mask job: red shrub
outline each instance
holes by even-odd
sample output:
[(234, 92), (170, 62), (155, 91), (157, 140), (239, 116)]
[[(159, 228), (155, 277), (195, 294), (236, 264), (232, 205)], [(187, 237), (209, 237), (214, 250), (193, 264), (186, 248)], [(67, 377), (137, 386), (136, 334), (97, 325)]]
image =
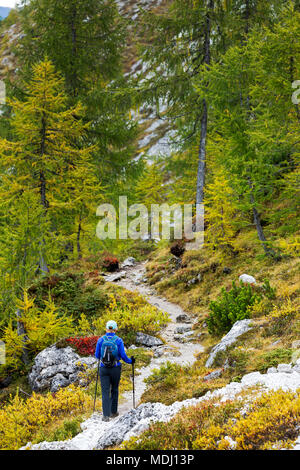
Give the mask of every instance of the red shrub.
[(107, 271), (112, 272), (113, 272), (119, 269), (119, 262), (117, 258), (112, 256), (105, 256), (103, 259), (102, 264), (103, 268), (107, 269)]
[(93, 336), (91, 337), (74, 337), (66, 339), (66, 341), (72, 345), (76, 350), (79, 354), (86, 356), (94, 356), (96, 348), (96, 345), (99, 338), (99, 336)]

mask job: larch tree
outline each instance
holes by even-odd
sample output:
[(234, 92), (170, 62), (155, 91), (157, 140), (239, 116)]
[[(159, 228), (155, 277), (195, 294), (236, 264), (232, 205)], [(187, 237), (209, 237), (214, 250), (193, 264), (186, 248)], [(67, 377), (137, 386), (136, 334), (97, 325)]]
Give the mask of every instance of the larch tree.
[(128, 111), (131, 105), (129, 100), (118, 97), (113, 91), (124, 85), (123, 68), (123, 56), (126, 34), (125, 22), (118, 12), (116, 2), (112, 0), (71, 0), (64, 2), (60, 0), (32, 0), (22, 11), (22, 27), (24, 34), (17, 48), (17, 54), (19, 69), (18, 75), (22, 77), (27, 74), (33, 64), (47, 56), (62, 75), (65, 81), (65, 89), (71, 105), (81, 102), (86, 108), (85, 116), (86, 122), (91, 122), (86, 139), (93, 144), (97, 144), (97, 149), (93, 157), (98, 166), (97, 174), (100, 181), (116, 190), (116, 182), (123, 181), (134, 169), (132, 143), (135, 136), (135, 124), (128, 118)]
[[(83, 145), (89, 125), (82, 120), (84, 111), (80, 103), (73, 107), (67, 106), (68, 98), (64, 91), (64, 80), (56, 73), (53, 64), (48, 60), (33, 66), (32, 78), (25, 88), (26, 94), (26, 101), (15, 99), (9, 103), (12, 109), (11, 125), (14, 132), (15, 140), (0, 139), (1, 168), (2, 172), (1, 185), (1, 193), (5, 194), (7, 203), (14, 207), (21, 195), (27, 192), (33, 192), (39, 199), (41, 216), (44, 221), (49, 220), (52, 237), (67, 237), (71, 230), (65, 223), (69, 220), (70, 202), (74, 195), (82, 191), (81, 196), (84, 202), (86, 191), (82, 190), (84, 178), (82, 176), (92, 163), (91, 156), (95, 148), (90, 145)], [(42, 222), (38, 224), (41, 231), (39, 246), (38, 268), (42, 272), (48, 272), (47, 259), (48, 253), (46, 240), (49, 235), (46, 223)], [(77, 199), (71, 206), (73, 213), (80, 209)], [(93, 192), (96, 200), (99, 195), (99, 189), (96, 185)]]

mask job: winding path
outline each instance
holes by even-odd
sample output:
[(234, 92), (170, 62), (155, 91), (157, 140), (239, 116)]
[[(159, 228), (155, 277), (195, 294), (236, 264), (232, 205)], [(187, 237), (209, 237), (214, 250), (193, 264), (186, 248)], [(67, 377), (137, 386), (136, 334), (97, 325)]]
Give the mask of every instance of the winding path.
[[(176, 304), (170, 302), (155, 293), (151, 286), (141, 282), (145, 275), (145, 262), (126, 269), (126, 277), (121, 280), (116, 282), (116, 284), (133, 292), (137, 292), (146, 298), (147, 302), (170, 315), (171, 321), (161, 332), (161, 337), (165, 340), (166, 352), (163, 356), (152, 358), (151, 363), (146, 367), (139, 369), (139, 374), (135, 380), (135, 386), (136, 404), (139, 401), (146, 387), (144, 379), (151, 375), (154, 368), (159, 368), (161, 364), (167, 361), (174, 363), (182, 364), (186, 365), (191, 364), (196, 360), (196, 355), (205, 349), (198, 343), (189, 342), (183, 343), (174, 339), (175, 329), (180, 326), (187, 325), (176, 322), (176, 318), (180, 315), (186, 314), (181, 307)], [(124, 394), (119, 407), (120, 414), (124, 414), (132, 408), (132, 392), (128, 392)]]
[[(186, 365), (191, 364), (196, 360), (196, 355), (204, 350), (200, 343), (189, 342), (183, 343), (174, 339), (175, 330), (178, 326), (187, 325), (176, 322), (176, 316), (183, 314), (187, 314), (178, 306), (157, 295), (151, 287), (140, 281), (145, 275), (145, 262), (136, 264), (132, 267), (125, 268), (126, 277), (114, 283), (131, 291), (137, 292), (146, 298), (147, 302), (161, 310), (167, 312), (171, 318), (171, 322), (161, 331), (161, 337), (165, 340), (164, 349), (164, 354), (159, 357), (153, 357), (149, 365), (145, 367), (138, 369), (139, 374), (135, 378), (135, 393), (136, 405), (138, 405), (141, 397), (146, 387), (144, 379), (150, 376), (155, 368), (159, 368), (161, 364), (168, 361), (172, 363), (178, 363)], [(115, 418), (108, 423), (102, 421), (102, 413), (98, 412), (94, 413), (90, 418), (81, 424), (82, 432), (70, 440), (61, 442), (43, 442), (33, 446), (29, 443), (21, 449), (44, 450), (93, 450), (101, 437), (105, 434), (105, 430), (110, 428), (113, 421), (122, 419), (123, 416), (129, 413), (133, 406), (132, 395), (132, 390), (123, 394), (119, 404), (119, 417)]]

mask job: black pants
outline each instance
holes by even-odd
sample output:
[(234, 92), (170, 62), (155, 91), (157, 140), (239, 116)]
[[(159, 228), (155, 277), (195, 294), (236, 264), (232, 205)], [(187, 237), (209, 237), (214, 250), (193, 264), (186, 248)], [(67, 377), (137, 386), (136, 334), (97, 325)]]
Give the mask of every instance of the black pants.
[(104, 367), (100, 367), (100, 376), (102, 395), (102, 405), (103, 415), (106, 417), (116, 413), (118, 409), (118, 391), (121, 374), (121, 366), (117, 366), (110, 368)]

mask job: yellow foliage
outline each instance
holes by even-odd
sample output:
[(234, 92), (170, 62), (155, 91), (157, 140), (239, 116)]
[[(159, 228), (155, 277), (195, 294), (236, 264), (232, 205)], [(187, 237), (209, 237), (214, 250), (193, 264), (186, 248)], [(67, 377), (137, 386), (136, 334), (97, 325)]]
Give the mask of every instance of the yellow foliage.
[(90, 333), (91, 331), (91, 327), (89, 321), (86, 316), (86, 315), (82, 313), (78, 321), (77, 333), (80, 335), (86, 335)]
[(94, 320), (93, 325), (97, 333), (102, 333), (105, 327), (107, 321), (112, 319), (116, 321), (118, 325), (118, 328), (123, 334), (136, 332), (138, 331), (153, 334), (157, 333), (163, 325), (167, 324), (170, 320), (168, 314), (159, 310), (150, 304), (141, 305), (140, 307), (135, 306), (134, 309), (131, 304), (118, 305), (114, 296), (111, 294), (111, 301), (109, 306), (101, 317)]
[[(22, 322), (25, 328), (26, 334), (26, 348), (34, 352), (38, 352), (57, 341), (59, 339), (68, 336), (74, 332), (73, 319), (71, 316), (63, 315), (59, 315), (55, 306), (52, 300), (48, 301), (44, 310), (39, 310), (34, 303), (34, 299), (30, 299), (25, 290), (22, 300), (17, 301), (17, 306), (21, 314), (16, 320)], [(6, 348), (6, 366), (16, 370), (21, 364), (22, 349), (24, 346), (24, 335), (18, 335), (17, 329), (14, 326), (11, 320), (4, 330), (1, 339), (5, 344)]]
[(279, 319), (292, 318), (296, 316), (296, 308), (289, 297), (287, 297), (283, 303), (279, 306), (275, 306), (271, 312), (269, 316), (273, 319)]
[(23, 336), (18, 334), (17, 330), (13, 326), (11, 319), (7, 326), (4, 330), (3, 334), (1, 338), (5, 345), (6, 365), (7, 366), (13, 369), (17, 369), (21, 364), (21, 358), (23, 345)]
[(56, 418), (69, 413), (74, 410), (79, 410), (84, 411), (92, 407), (92, 398), (85, 394), (83, 390), (72, 385), (67, 388), (61, 389), (55, 394), (48, 393), (46, 396), (34, 394), (27, 400), (22, 399), (18, 394), (3, 408), (0, 411), (0, 448), (4, 450), (16, 450), (33, 438), (35, 433), (42, 427)]

